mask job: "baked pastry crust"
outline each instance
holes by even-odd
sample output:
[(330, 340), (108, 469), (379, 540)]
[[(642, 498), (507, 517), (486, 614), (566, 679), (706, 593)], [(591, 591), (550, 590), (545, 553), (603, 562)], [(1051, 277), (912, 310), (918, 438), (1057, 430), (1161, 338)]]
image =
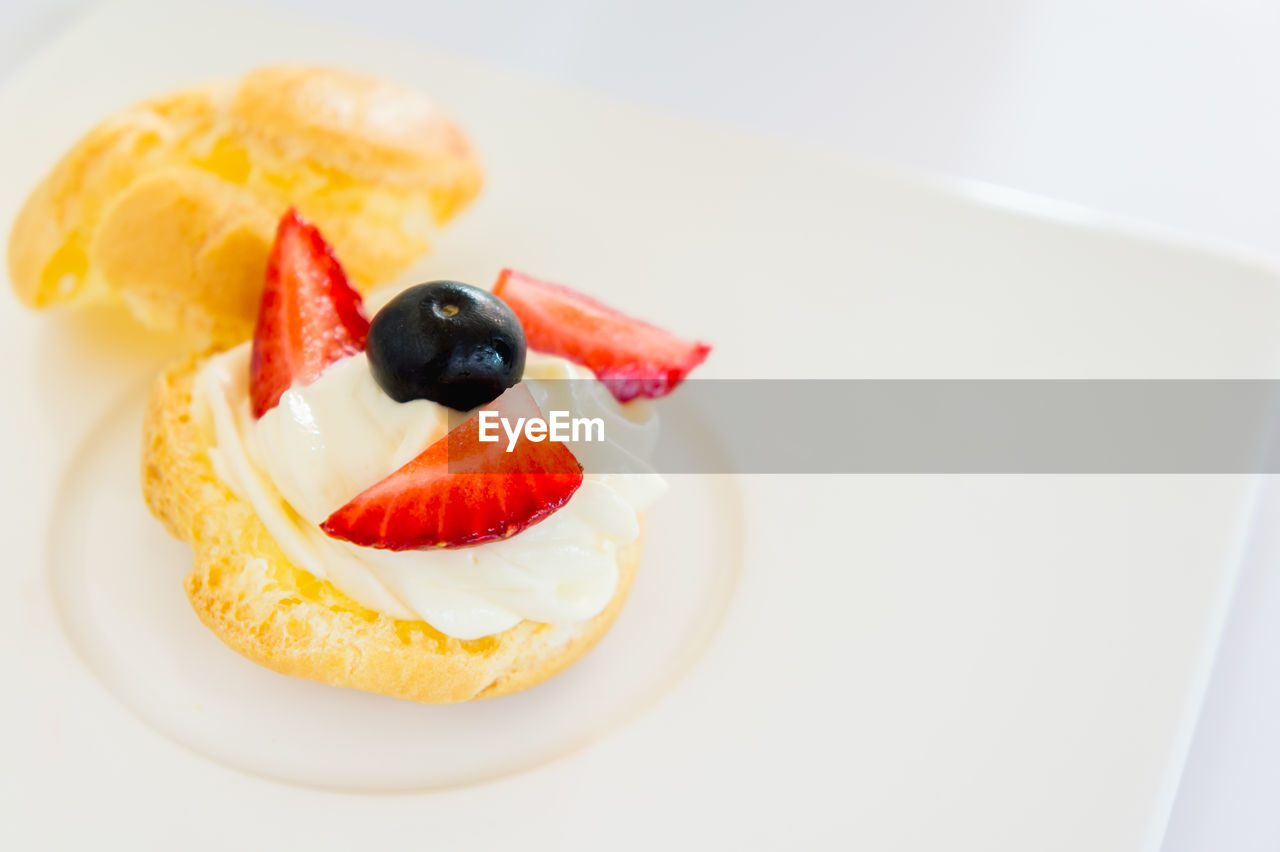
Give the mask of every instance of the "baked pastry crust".
[(323, 67), (278, 67), (256, 70), (234, 83), (190, 88), (127, 108), (93, 128), (62, 158), (26, 200), (9, 237), (9, 269), (18, 295), (33, 308), (119, 296), (147, 326), (181, 331), (204, 343), (230, 344), (250, 336), (276, 222), (291, 204), (322, 229), (355, 284), (364, 289), (394, 278), (427, 249), (429, 232), (450, 219), (478, 193), (482, 181), (479, 163), (458, 126), (418, 93), (376, 79)]
[(250, 505), (233, 495), (215, 474), (207, 453), (212, 437), (190, 414), (192, 386), (199, 360), (192, 356), (165, 369), (154, 385), (144, 424), (142, 483), (147, 505), (173, 535), (192, 544), (195, 560), (184, 586), (197, 616), (229, 646), (249, 659), (283, 673), (421, 702), (446, 703), (503, 695), (525, 689), (553, 676), (580, 658), (613, 624), (631, 587), (640, 550), (639, 539), (621, 552), (619, 589), (606, 609), (590, 621), (570, 626), (554, 626), (525, 621), (504, 632), (477, 640), (460, 640), (440, 633), (424, 622), (395, 620), (362, 607), (325, 582), (290, 563)]

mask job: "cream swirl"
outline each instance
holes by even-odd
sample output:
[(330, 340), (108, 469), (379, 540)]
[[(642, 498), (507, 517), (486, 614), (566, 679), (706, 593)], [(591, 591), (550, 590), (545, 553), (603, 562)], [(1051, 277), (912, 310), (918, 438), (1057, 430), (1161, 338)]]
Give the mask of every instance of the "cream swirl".
[(646, 403), (619, 406), (588, 371), (560, 358), (529, 352), (524, 377), (543, 412), (557, 410), (604, 419), (606, 442), (569, 444), (588, 470), (583, 485), (563, 507), (544, 520), (510, 538), (465, 548), (394, 552), (358, 546), (328, 537), (318, 525), (355, 495), (389, 475), (447, 432), (447, 409), (425, 399), (397, 404), (378, 388), (361, 353), (333, 364), (311, 385), (291, 387), (259, 421), (251, 416), (248, 394), (250, 346), (246, 343), (206, 360), (196, 375), (192, 413), (214, 436), (208, 454), (216, 473), (237, 496), (249, 502), (290, 561), (367, 607), (396, 619), (423, 620), (447, 635), (467, 640), (501, 632), (526, 619), (556, 625), (583, 621), (601, 612), (617, 591), (619, 550), (639, 536), (639, 514), (667, 487), (645, 461), (656, 439), (657, 418)]

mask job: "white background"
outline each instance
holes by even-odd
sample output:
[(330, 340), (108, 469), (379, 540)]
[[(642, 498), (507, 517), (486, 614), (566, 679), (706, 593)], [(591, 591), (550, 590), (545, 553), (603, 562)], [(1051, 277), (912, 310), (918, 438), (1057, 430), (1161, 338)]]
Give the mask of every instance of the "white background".
[[(686, 3), (678, 0), (557, 0), (539, 5), (485, 0), (449, 3), (438, 0), (272, 0), (277, 4), (440, 50), (565, 80), (632, 99), (888, 164), (976, 178), (1159, 223), (1280, 257), (1280, 3), (1263, 0), (896, 0)], [(1246, 567), (1166, 840), (1165, 850), (1280, 850), (1280, 582), (1280, 533), (1266, 538)], [(18, 3), (0, 0), (0, 75), (16, 66), (82, 7), (81, 2)]]

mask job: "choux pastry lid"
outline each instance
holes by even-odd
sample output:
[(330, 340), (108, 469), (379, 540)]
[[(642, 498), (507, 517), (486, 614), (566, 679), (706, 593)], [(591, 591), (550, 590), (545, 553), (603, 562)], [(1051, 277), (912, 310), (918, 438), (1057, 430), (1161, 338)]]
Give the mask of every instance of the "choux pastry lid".
[(434, 104), (413, 90), (358, 73), (322, 67), (271, 67), (252, 71), (237, 81), (189, 88), (129, 107), (101, 122), (72, 147), (34, 189), (17, 216), (8, 244), (9, 272), (18, 296), (31, 307), (42, 308), (104, 300), (122, 300), (146, 326), (184, 332), (196, 345), (229, 345), (251, 336), (268, 253), (277, 220), (292, 205), (321, 228), (356, 285), (365, 289), (392, 279), (428, 250), (431, 234), (475, 197), (482, 183), (480, 164), (462, 130)]

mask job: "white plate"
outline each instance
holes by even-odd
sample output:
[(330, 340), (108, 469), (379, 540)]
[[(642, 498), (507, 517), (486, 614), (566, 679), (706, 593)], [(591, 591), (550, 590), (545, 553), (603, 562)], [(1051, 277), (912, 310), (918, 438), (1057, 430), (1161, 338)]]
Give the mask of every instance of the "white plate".
[[(530, 694), (471, 707), (421, 708), (279, 678), (233, 656), (200, 630), (178, 590), (188, 556), (145, 518), (132, 472), (139, 388), (176, 342), (138, 334), (114, 312), (37, 318), (6, 297), (0, 312), (0, 359), (6, 366), (5, 471), (6, 593), (0, 596), (0, 662), (5, 670), (1, 847), (342, 848), (399, 843), (445, 848), (632, 849), (661, 847), (1060, 850), (1152, 848), (1158, 843), (1251, 517), (1257, 479), (1243, 476), (807, 477), (686, 478), (652, 521), (640, 587), (617, 629), (579, 668)], [(490, 180), (483, 200), (444, 236), (427, 272), (485, 282), (506, 263), (566, 281), (718, 346), (704, 374), (729, 377), (1276, 377), (1280, 363), (1280, 278), (1270, 269), (1116, 228), (1087, 213), (973, 186), (947, 186), (859, 169), (834, 158), (720, 131), (565, 88), (262, 12), (138, 2), (98, 8), (16, 74), (0, 95), (0, 226), (5, 232), (23, 195), (75, 136), (112, 109), (151, 93), (266, 62), (314, 58), (380, 72), (431, 91), (462, 119), (483, 151)], [(802, 413), (775, 411), (761, 398), (761, 415), (798, 431)], [(334, 790), (420, 790), (385, 797)]]

